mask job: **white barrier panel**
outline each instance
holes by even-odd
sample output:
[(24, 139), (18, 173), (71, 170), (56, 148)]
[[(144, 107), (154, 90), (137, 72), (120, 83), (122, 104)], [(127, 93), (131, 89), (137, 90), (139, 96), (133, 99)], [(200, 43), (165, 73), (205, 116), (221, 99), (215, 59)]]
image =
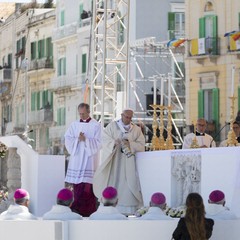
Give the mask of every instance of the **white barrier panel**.
[[(65, 222), (57, 221), (38, 220), (34, 221), (0, 221), (1, 239), (8, 239), (12, 240), (16, 239), (21, 240), (97, 240), (154, 240), (170, 240), (173, 232), (177, 225), (179, 219), (174, 219), (173, 221), (169, 220), (146, 221), (140, 220), (131, 220), (127, 221), (117, 220), (106, 221), (88, 220), (78, 220)], [(229, 220), (221, 221), (219, 220), (214, 223), (213, 234), (210, 240), (224, 240), (228, 239), (233, 240), (239, 240), (240, 232), (240, 220)]]
[(44, 221), (40, 220), (32, 221), (10, 221), (6, 220), (8, 221), (0, 221), (1, 237), (2, 240), (4, 239), (15, 240), (61, 240), (68, 239), (63, 235), (66, 234), (63, 230), (63, 222), (59, 221)]

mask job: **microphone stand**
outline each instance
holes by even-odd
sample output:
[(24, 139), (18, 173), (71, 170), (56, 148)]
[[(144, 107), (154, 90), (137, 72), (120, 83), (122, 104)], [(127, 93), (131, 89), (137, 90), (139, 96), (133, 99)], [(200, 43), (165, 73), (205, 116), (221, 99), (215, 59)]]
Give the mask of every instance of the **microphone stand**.
[(212, 147), (212, 142), (216, 140), (216, 139), (222, 131), (227, 125), (230, 125), (230, 122), (227, 122), (215, 135), (211, 142), (210, 143), (210, 147)]

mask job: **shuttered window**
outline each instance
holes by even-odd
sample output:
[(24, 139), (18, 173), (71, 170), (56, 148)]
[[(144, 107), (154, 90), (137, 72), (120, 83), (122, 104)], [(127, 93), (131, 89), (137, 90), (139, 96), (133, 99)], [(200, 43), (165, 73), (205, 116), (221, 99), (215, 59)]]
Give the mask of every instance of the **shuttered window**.
[(198, 91), (198, 118), (204, 118), (204, 92), (202, 89)]
[(216, 88), (212, 90), (213, 102), (212, 100), (213, 107), (212, 105), (213, 112), (213, 116), (212, 114), (213, 118), (214, 122), (215, 122), (216, 130), (218, 130), (219, 124), (219, 88)]
[(82, 73), (86, 73), (87, 67), (87, 55), (86, 54), (82, 54)]

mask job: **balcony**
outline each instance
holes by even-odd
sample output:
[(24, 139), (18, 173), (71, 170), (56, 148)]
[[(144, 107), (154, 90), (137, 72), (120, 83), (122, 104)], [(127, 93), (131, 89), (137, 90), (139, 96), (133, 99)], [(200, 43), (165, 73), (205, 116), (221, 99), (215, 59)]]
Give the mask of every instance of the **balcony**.
[(84, 26), (89, 26), (91, 23), (91, 17), (83, 19), (80, 19), (79, 24), (79, 28), (86, 27)]
[(53, 67), (53, 58), (51, 57), (48, 58), (36, 59), (35, 59), (30, 62), (29, 68), (28, 70), (30, 71), (44, 69), (52, 69)]
[(31, 111), (29, 114), (28, 119), (28, 123), (34, 125), (32, 124), (37, 124), (51, 122), (53, 121), (53, 113), (51, 109), (40, 109), (42, 110), (35, 111)]
[(0, 82), (4, 83), (8, 83), (12, 81), (12, 69), (10, 68), (4, 68), (0, 70)]
[(240, 39), (239, 39), (235, 41), (233, 40), (231, 36), (229, 36), (227, 40), (227, 51), (229, 54), (236, 55), (240, 60)]
[(68, 88), (81, 88), (82, 86), (82, 84), (84, 84), (86, 80), (86, 74), (81, 74), (83, 75), (77, 75), (73, 76), (67, 75), (59, 76), (52, 79), (51, 84), (51, 88), (56, 89), (63, 88), (61, 89)]
[(59, 140), (60, 138), (61, 140), (64, 135), (66, 130), (65, 126), (56, 126), (54, 127), (50, 127), (49, 130), (49, 137), (51, 140), (56, 139), (54, 140), (58, 139)]
[(209, 38), (204, 38), (194, 39), (190, 40), (189, 47), (189, 56), (191, 59), (195, 59), (200, 63), (202, 64), (204, 59), (209, 58), (210, 60), (211, 61), (216, 62), (216, 60), (220, 54), (220, 40), (219, 38), (207, 37)]
[(75, 22), (73, 23), (59, 27), (54, 29), (53, 32), (53, 41), (55, 41), (60, 40), (60, 39), (69, 37), (76, 34), (77, 32), (77, 22)]

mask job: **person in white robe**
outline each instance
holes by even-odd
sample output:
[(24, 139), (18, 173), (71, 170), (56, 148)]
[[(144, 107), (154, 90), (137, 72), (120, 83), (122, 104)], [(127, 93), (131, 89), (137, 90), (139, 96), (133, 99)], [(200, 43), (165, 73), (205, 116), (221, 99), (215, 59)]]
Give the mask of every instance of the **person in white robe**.
[(81, 103), (78, 107), (78, 111), (80, 116), (80, 120), (74, 122), (70, 125), (65, 134), (65, 145), (68, 152), (70, 156), (68, 167), (66, 175), (65, 182), (73, 184), (74, 200), (71, 209), (76, 212), (85, 217), (88, 217), (92, 212), (96, 211), (96, 198), (93, 192), (92, 186), (93, 178), (95, 172), (99, 163), (100, 150), (101, 146), (101, 125), (95, 120), (90, 117), (90, 110), (89, 105), (85, 103)]
[(207, 127), (207, 123), (205, 119), (200, 118), (197, 122), (196, 135), (194, 133), (190, 133), (185, 136), (182, 148), (184, 149), (188, 149), (190, 148), (194, 138), (196, 137), (197, 142), (199, 147), (201, 148), (205, 148), (216, 147), (216, 144), (213, 138), (213, 137), (206, 133), (205, 132)]
[[(240, 126), (239, 122), (235, 121), (234, 123), (233, 121), (233, 130), (236, 137), (237, 145), (238, 146), (240, 146)], [(220, 147), (227, 147), (228, 145), (228, 141), (227, 139), (223, 141), (222, 141), (219, 146)]]
[(206, 207), (206, 216), (207, 218), (211, 218), (215, 220), (224, 220), (237, 219), (237, 216), (225, 206), (226, 201), (225, 200), (225, 195), (222, 191), (218, 190), (215, 190), (210, 193), (208, 203)]
[(156, 192), (151, 196), (151, 200), (149, 204), (150, 206), (147, 212), (138, 219), (141, 220), (172, 220), (174, 219), (166, 215), (164, 211), (166, 207), (166, 198), (164, 194), (160, 192)]
[(128, 215), (135, 213), (136, 209), (142, 206), (142, 197), (136, 165), (135, 160), (135, 156), (136, 152), (141, 152), (145, 150), (145, 140), (141, 128), (131, 122), (133, 114), (133, 110), (127, 109), (121, 113), (121, 119), (109, 123), (103, 132), (103, 137), (102, 142), (103, 146), (102, 163), (95, 173), (94, 177), (93, 186), (95, 195), (100, 199), (103, 189), (108, 186), (112, 186), (116, 188), (118, 192), (118, 203), (117, 207), (121, 213)]
[(37, 220), (37, 217), (30, 213), (29, 210), (30, 197), (28, 192), (24, 189), (17, 189), (14, 194), (14, 204), (10, 205), (8, 209), (0, 214), (0, 220)]
[(66, 188), (64, 188), (60, 190), (57, 195), (57, 204), (52, 207), (50, 211), (46, 212), (43, 216), (43, 220), (59, 220), (63, 221), (72, 220), (81, 220), (83, 219), (82, 216), (77, 213), (72, 212), (72, 211), (70, 208), (70, 207), (73, 202), (73, 194), (71, 190)]
[(91, 220), (127, 220), (127, 217), (119, 212), (117, 208), (116, 207), (118, 200), (117, 191), (115, 188), (111, 187), (106, 187), (108, 188), (105, 188), (102, 194), (101, 203), (98, 208), (96, 212), (92, 213), (89, 218)]

